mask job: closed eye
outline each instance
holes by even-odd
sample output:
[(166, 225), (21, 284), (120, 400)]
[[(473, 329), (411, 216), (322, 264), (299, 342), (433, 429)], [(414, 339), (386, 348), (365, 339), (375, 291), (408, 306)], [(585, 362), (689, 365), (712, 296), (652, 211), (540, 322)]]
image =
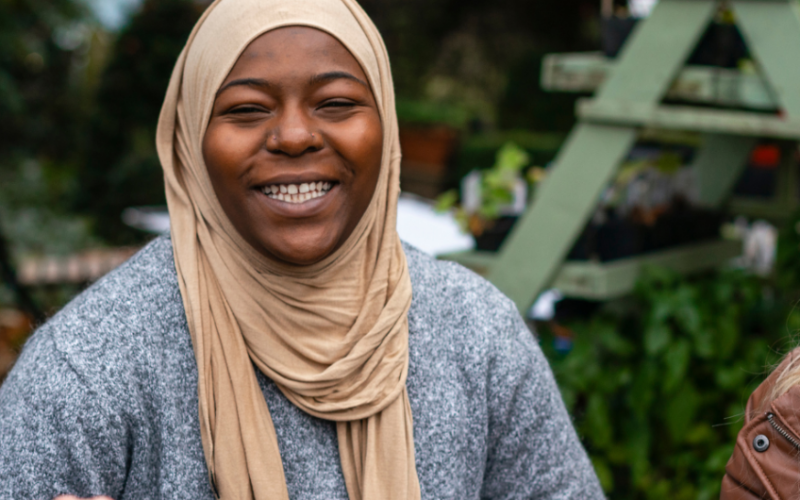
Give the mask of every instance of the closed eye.
[(254, 113), (265, 112), (265, 110), (261, 108), (252, 106), (242, 106), (244, 107), (239, 107), (232, 109), (227, 112), (230, 114), (247, 114)]
[(321, 107), (323, 108), (328, 107), (352, 107), (356, 105), (354, 102), (350, 101), (336, 100), (338, 101), (330, 101), (323, 103)]

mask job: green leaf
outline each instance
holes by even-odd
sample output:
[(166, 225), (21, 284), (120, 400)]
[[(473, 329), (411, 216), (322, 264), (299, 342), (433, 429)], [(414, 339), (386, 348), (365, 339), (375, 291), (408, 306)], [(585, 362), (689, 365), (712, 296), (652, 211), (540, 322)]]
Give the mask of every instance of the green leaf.
[(587, 406), (586, 412), (588, 437), (596, 448), (602, 449), (606, 447), (611, 443), (613, 434), (611, 422), (605, 397), (601, 394), (595, 393), (590, 396)]
[(683, 441), (690, 426), (694, 421), (695, 414), (697, 410), (699, 402), (699, 398), (696, 390), (690, 381), (686, 381), (678, 391), (668, 400), (664, 414), (665, 423), (671, 438), (674, 442), (679, 443)]
[(712, 427), (705, 423), (695, 424), (686, 435), (685, 442), (692, 445), (697, 446), (705, 442), (713, 442), (714, 438), (716, 437)]
[(612, 325), (603, 325), (598, 327), (596, 332), (597, 338), (601, 345), (611, 353), (617, 355), (626, 356), (634, 352), (634, 348), (633, 344), (620, 335), (616, 328)]
[(450, 210), (455, 206), (458, 201), (459, 197), (459, 193), (457, 189), (453, 189), (443, 193), (437, 198), (435, 207), (435, 211), (441, 213), (446, 212)]
[(593, 467), (603, 489), (606, 493), (610, 493), (614, 488), (613, 474), (607, 462), (601, 458), (597, 457), (592, 457), (591, 459)]
[(496, 158), (496, 162), (493, 168), (509, 171), (516, 173), (520, 172), (522, 168), (528, 165), (530, 158), (527, 152), (518, 146), (512, 141), (508, 141), (498, 152)]
[(701, 358), (708, 359), (714, 356), (716, 352), (714, 342), (714, 335), (710, 332), (703, 332), (699, 331), (694, 335), (695, 353)]
[(730, 442), (715, 450), (707, 459), (705, 464), (708, 472), (715, 473), (721, 476), (724, 474), (726, 465), (733, 453), (735, 446), (735, 442)]
[(687, 332), (694, 335), (701, 334), (701, 316), (697, 307), (689, 297), (683, 297), (683, 302), (678, 309), (676, 314), (676, 318), (680, 326)]
[(630, 453), (632, 480), (634, 484), (639, 485), (643, 483), (650, 472), (651, 466), (649, 457), (652, 438), (651, 428), (644, 419), (637, 418), (625, 421), (626, 440)]
[(656, 383), (659, 371), (653, 361), (647, 360), (642, 366), (638, 373), (634, 378), (633, 384), (627, 395), (628, 405), (634, 415), (640, 418), (644, 418), (649, 413), (655, 394), (652, 386)]
[(669, 347), (664, 357), (665, 367), (665, 373), (662, 386), (665, 393), (670, 393), (682, 382), (685, 377), (690, 357), (690, 345), (688, 341), (680, 339)]
[(742, 387), (745, 383), (745, 379), (748, 375), (742, 366), (725, 367), (723, 366), (717, 368), (715, 372), (715, 383), (722, 389), (731, 390)]
[(717, 356), (721, 359), (727, 359), (731, 357), (737, 345), (740, 334), (739, 324), (733, 316), (722, 316), (716, 320), (716, 338)]
[(657, 323), (649, 326), (645, 332), (644, 339), (644, 343), (645, 351), (650, 355), (656, 355), (665, 349), (671, 341), (672, 335), (669, 328), (664, 323)]

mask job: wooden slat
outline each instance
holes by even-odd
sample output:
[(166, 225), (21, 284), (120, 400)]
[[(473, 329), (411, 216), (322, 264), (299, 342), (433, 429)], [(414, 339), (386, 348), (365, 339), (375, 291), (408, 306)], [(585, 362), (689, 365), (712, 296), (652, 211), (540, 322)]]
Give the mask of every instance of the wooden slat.
[(59, 257), (30, 258), (22, 260), (18, 272), (18, 278), (21, 284), (28, 286), (63, 284), (77, 284), (95, 281), (117, 267), (131, 257), (139, 249), (126, 247), (113, 249), (93, 250), (69, 256)]
[[(631, 292), (643, 268), (650, 266), (666, 267), (682, 273), (689, 273), (717, 266), (740, 255), (742, 250), (742, 242), (722, 240), (678, 247), (605, 263), (586, 261), (567, 261), (563, 265), (550, 286), (559, 290), (564, 296), (595, 300), (606, 300), (620, 297)], [(497, 259), (497, 254), (489, 252), (473, 252), (455, 253), (440, 257), (457, 262), (483, 275)], [(530, 261), (529, 266), (536, 265)]]
[[(666, 93), (666, 99), (691, 103), (758, 110), (777, 110), (780, 105), (765, 80), (760, 74), (743, 72), (733, 69), (699, 66), (690, 66), (683, 68)], [(614, 68), (615, 61), (598, 52), (551, 54), (544, 59), (541, 82), (542, 88), (551, 91), (592, 93), (597, 90)]]
[(598, 123), (692, 131), (709, 133), (783, 139), (800, 140), (800, 121), (789, 120), (780, 116), (747, 112), (695, 108), (687, 106), (653, 106), (621, 101), (600, 101), (592, 99), (583, 99), (578, 102), (577, 109), (578, 114), (583, 120), (594, 123)]

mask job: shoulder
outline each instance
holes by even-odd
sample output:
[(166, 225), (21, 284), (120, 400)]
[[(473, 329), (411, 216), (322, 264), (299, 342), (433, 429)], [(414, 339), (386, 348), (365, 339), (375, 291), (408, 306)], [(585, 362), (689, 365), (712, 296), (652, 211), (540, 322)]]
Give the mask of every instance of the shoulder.
[(412, 315), (434, 317), (438, 320), (459, 321), (470, 320), (473, 326), (485, 326), (488, 330), (511, 321), (518, 325), (519, 314), (513, 302), (484, 278), (456, 263), (438, 260), (416, 249), (408, 244), (404, 244), (413, 290)]
[(37, 380), (56, 389), (61, 378), (58, 374), (68, 371), (71, 377), (77, 377), (91, 393), (111, 395), (115, 398), (133, 396), (138, 386), (142, 388), (151, 374), (170, 365), (170, 358), (185, 358), (187, 349), (191, 354), (191, 346), (175, 270), (170, 238), (162, 237), (153, 241), (125, 263), (104, 277), (74, 299), (35, 332), (27, 343), (8, 380)]
[(468, 363), (471, 370), (480, 372), (493, 368), (508, 368), (514, 365), (535, 363), (538, 369), (548, 370), (531, 331), (523, 320), (514, 303), (484, 278), (456, 263), (437, 260), (408, 245), (404, 245), (411, 277), (413, 298), (409, 315), (411, 352), (426, 349), (431, 352), (444, 351), (457, 357), (459, 362)]
[(147, 332), (163, 331), (182, 321), (184, 313), (173, 260), (171, 240), (167, 237), (160, 237), (149, 244), (121, 266), (104, 277), (74, 299), (42, 327), (39, 332), (52, 336), (59, 348), (65, 352), (94, 351), (102, 350), (109, 344), (123, 345), (130, 341), (130, 336)]

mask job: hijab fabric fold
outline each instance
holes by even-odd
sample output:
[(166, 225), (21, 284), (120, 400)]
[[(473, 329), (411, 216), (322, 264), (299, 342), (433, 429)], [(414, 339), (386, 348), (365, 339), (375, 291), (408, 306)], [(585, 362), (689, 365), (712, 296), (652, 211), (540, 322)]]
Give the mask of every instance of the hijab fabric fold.
[[(193, 31), (175, 67), (158, 123), (157, 148), (164, 172), (176, 268), (197, 363), (200, 429), (210, 479), (220, 499), (289, 500), (275, 429), (253, 366), (269, 377), (292, 403), (314, 417), (336, 422), (342, 468), (350, 500), (419, 500), (420, 488), (415, 467), (412, 416), (405, 385), (408, 367), (408, 311), (411, 300), (411, 286), (405, 257), (395, 228), (399, 181), (400, 152), (392, 81), (387, 53), (377, 30), (355, 0), (217, 0), (209, 7)], [(367, 75), (380, 112), (383, 129), (383, 154), (377, 188), (367, 210), (346, 244), (317, 264), (301, 267), (277, 262), (258, 253), (238, 234), (218, 203), (202, 157), (202, 143), (217, 90), (243, 51), (259, 35), (282, 26), (309, 26), (333, 35), (352, 53)]]

